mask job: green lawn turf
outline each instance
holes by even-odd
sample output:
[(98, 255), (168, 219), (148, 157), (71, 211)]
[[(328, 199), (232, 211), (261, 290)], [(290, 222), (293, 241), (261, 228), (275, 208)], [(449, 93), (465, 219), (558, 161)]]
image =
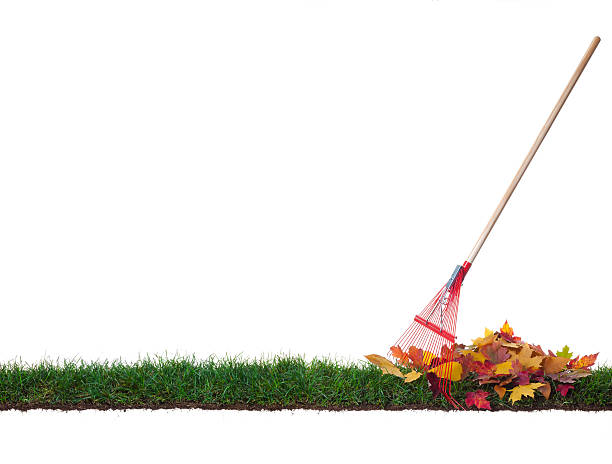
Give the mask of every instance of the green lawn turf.
[[(382, 375), (380, 370), (366, 361), (354, 363), (340, 362), (328, 359), (316, 359), (310, 362), (295, 356), (278, 356), (270, 359), (250, 360), (235, 358), (198, 360), (194, 358), (149, 358), (136, 363), (110, 362), (68, 362), (60, 363), (42, 362), (31, 366), (16, 362), (0, 365), (0, 409), (62, 408), (66, 409), (113, 408), (201, 407), (211, 409), (234, 408), (259, 409), (302, 408), (325, 409), (452, 409), (443, 399), (432, 397), (424, 376), (409, 385), (393, 375)], [(563, 409), (612, 410), (612, 367), (599, 367), (588, 377), (578, 381), (565, 399), (553, 390), (548, 402), (537, 392), (534, 399), (526, 398), (512, 406), (508, 400), (499, 400), (491, 388), (469, 380), (453, 384), (453, 396), (464, 405), (465, 393), (481, 388), (492, 392), (489, 398), (493, 410)]]

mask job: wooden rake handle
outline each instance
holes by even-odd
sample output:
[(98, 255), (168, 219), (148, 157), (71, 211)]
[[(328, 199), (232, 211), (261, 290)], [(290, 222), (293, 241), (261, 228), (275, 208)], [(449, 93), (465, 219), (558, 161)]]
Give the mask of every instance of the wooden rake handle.
[(592, 41), (575, 71), (541, 130), (523, 162), (511, 183), (483, 231), (466, 261), (471, 264), (477, 255), (507, 203), (533, 158), (575, 85), (601, 40), (597, 35)]

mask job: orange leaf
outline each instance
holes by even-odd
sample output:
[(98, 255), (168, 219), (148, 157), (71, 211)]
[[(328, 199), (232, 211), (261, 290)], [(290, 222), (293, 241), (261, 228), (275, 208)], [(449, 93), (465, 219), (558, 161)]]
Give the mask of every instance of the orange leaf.
[(596, 354), (588, 355), (582, 357), (572, 365), (572, 369), (577, 369), (586, 368), (591, 366), (594, 364), (599, 353)]
[(553, 356), (548, 356), (544, 358), (543, 367), (544, 373), (548, 375), (549, 374), (555, 374), (561, 372), (565, 368), (569, 361), (568, 358)]
[(506, 391), (506, 388), (503, 387), (495, 384), (494, 389), (501, 400), (504, 396)]
[(538, 386), (538, 391), (540, 391), (545, 398), (547, 400), (548, 400), (551, 392), (551, 385), (547, 382), (542, 381), (543, 385), (539, 387)]
[(409, 358), (409, 357), (408, 353), (404, 352), (399, 346), (393, 346), (389, 349), (393, 357), (397, 358), (399, 363), (403, 365), (404, 365), (408, 364)]
[(500, 331), (510, 336), (511, 338), (514, 334), (513, 330), (509, 325), (507, 319), (502, 327), (501, 327)]

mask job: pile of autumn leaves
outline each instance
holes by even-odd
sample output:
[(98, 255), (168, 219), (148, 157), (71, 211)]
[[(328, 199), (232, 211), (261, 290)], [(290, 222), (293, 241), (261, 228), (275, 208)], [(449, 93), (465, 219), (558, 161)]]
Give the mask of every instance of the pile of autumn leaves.
[[(513, 404), (525, 397), (533, 397), (536, 390), (548, 400), (553, 384), (560, 396), (566, 396), (576, 380), (591, 374), (590, 368), (595, 362), (598, 354), (572, 357), (568, 345), (555, 353), (549, 350), (547, 354), (539, 345), (533, 345), (525, 342), (515, 335), (513, 330), (507, 322), (496, 332), (485, 329), (484, 337), (473, 340), (471, 345), (455, 344), (452, 349), (444, 346), (439, 358), (433, 354), (413, 346), (409, 347), (407, 353), (397, 346), (391, 347), (391, 353), (399, 365), (409, 368), (408, 372), (403, 372), (397, 365), (386, 358), (378, 355), (367, 355), (367, 359), (381, 368), (384, 374), (391, 374), (402, 378), (407, 382), (412, 382), (425, 374), (435, 398), (440, 392), (440, 378), (456, 381), (461, 381), (467, 378), (478, 381), (480, 385), (491, 384), (501, 400), (509, 392), (509, 399)], [(466, 394), (466, 407), (474, 406), (480, 409), (491, 409), (488, 398), (491, 393), (480, 389)]]

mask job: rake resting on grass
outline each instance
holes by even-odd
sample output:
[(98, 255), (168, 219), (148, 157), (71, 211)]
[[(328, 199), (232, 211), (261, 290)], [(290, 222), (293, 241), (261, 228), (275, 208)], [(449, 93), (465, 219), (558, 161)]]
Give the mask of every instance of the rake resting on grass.
[(461, 265), (457, 265), (452, 275), (448, 281), (438, 292), (421, 313), (415, 317), (414, 321), (398, 340), (395, 344), (405, 352), (409, 351), (409, 347), (413, 346), (430, 353), (431, 361), (431, 367), (439, 366), (442, 374), (439, 379), (439, 389), (447, 400), (457, 409), (462, 408), (451, 395), (451, 372), (454, 350), (457, 316), (460, 292), (463, 281), (473, 262), (523, 175), (579, 78), (600, 41), (600, 37), (595, 37), (589, 47), (540, 132), (522, 164), (489, 221), (480, 236), (466, 261)]

